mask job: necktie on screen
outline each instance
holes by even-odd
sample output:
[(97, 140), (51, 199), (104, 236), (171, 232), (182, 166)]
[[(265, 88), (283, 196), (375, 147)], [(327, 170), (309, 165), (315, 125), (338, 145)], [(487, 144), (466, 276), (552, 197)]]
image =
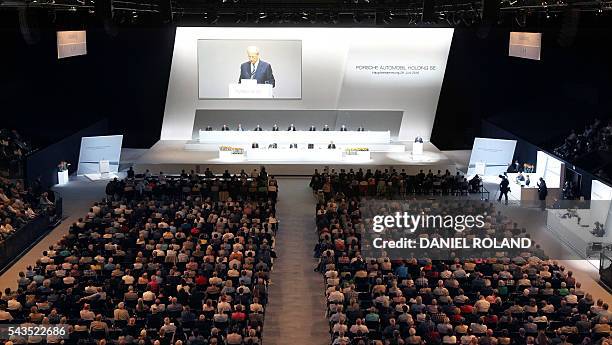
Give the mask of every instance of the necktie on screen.
[(255, 71), (256, 69), (254, 64), (252, 64), (250, 79), (254, 79)]

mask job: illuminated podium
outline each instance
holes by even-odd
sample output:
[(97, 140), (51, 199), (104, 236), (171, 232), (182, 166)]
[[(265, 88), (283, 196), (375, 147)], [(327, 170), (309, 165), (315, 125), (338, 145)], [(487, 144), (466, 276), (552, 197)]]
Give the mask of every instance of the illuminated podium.
[(273, 86), (270, 84), (257, 84), (256, 80), (243, 79), (242, 83), (230, 83), (228, 86), (229, 94), (228, 98), (273, 98)]

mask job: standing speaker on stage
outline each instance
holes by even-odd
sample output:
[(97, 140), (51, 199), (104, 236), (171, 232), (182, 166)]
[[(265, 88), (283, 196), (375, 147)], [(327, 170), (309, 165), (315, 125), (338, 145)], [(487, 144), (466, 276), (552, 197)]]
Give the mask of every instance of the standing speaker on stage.
[(238, 82), (240, 83), (242, 79), (248, 79), (257, 80), (257, 84), (270, 84), (275, 88), (275, 80), (273, 74), (271, 65), (267, 62), (260, 59), (259, 55), (259, 51), (257, 47), (253, 46), (248, 46), (247, 51), (248, 61), (241, 64), (240, 71), (240, 76)]

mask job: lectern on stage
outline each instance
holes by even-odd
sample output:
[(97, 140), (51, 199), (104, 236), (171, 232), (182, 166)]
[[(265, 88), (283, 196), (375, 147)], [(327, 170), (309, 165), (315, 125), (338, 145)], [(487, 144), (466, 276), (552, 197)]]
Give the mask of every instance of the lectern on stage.
[(270, 84), (258, 84), (256, 80), (250, 79), (242, 79), (240, 83), (230, 83), (228, 86), (229, 94), (228, 98), (273, 98), (273, 86)]

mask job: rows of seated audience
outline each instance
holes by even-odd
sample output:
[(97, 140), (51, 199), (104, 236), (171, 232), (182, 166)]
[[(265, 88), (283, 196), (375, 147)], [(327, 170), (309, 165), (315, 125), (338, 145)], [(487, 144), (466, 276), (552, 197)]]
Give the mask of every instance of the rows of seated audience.
[(54, 216), (54, 197), (42, 189), (39, 182), (35, 180), (29, 188), (25, 187), (20, 173), (24, 156), (32, 150), (30, 145), (14, 130), (0, 129), (0, 243), (4, 242), (8, 237), (15, 235), (17, 231), (33, 219), (41, 215)]
[(201, 175), (192, 170), (188, 173), (184, 170), (179, 174), (173, 176), (159, 172), (156, 180), (152, 180), (153, 174), (147, 169), (144, 174), (136, 175), (131, 167), (127, 172), (128, 178), (120, 181), (116, 179), (109, 182), (106, 187), (106, 196), (113, 196), (121, 193), (124, 198), (130, 200), (137, 196), (143, 196), (160, 198), (166, 196), (178, 198), (185, 196), (214, 197), (224, 201), (231, 195), (239, 195), (253, 197), (268, 197), (275, 203), (278, 195), (278, 183), (274, 176), (269, 176), (264, 166), (259, 170), (255, 168), (248, 174), (243, 168), (239, 173), (231, 174), (227, 169), (217, 177), (208, 167)]
[[(219, 177), (208, 172), (204, 175), (183, 173), (179, 175), (134, 175), (133, 170), (125, 180), (113, 180), (107, 188), (107, 198), (93, 206), (85, 217), (72, 224), (67, 234), (46, 250), (36, 264), (19, 274), (17, 291), (6, 290), (0, 301), (0, 323), (59, 324), (68, 329), (69, 338), (64, 340), (54, 336), (47, 338), (45, 343), (84, 344), (223, 345), (260, 344), (268, 293), (269, 274), (276, 254), (274, 248), (278, 221), (275, 217), (275, 200), (261, 186), (267, 187), (276, 181), (262, 169), (249, 175), (244, 173)], [(42, 342), (41, 338), (12, 336), (12, 344)]]
[[(547, 258), (538, 246), (509, 258), (501, 253), (480, 257), (458, 257), (433, 260), (427, 257), (416, 258), (379, 256), (368, 258), (363, 250), (367, 245), (366, 217), (362, 214), (366, 201), (359, 195), (348, 196), (341, 190), (332, 190), (319, 200), (316, 209), (316, 222), (319, 241), (314, 251), (320, 262), (316, 269), (324, 276), (331, 344), (338, 345), (459, 344), (463, 345), (584, 344), (610, 344), (610, 320), (612, 312), (604, 301), (594, 299), (563, 265)], [(477, 201), (478, 212), (486, 212), (485, 234), (493, 238), (508, 238), (526, 235), (525, 230), (497, 211), (493, 204)], [(408, 203), (417, 209), (427, 209), (430, 213), (443, 212), (447, 204), (438, 200), (413, 200)]]
[[(586, 125), (583, 131), (571, 130), (570, 134), (565, 139), (563, 143), (554, 149), (554, 153), (561, 157), (570, 161), (574, 161), (587, 154), (596, 151), (612, 151), (612, 119), (605, 123), (596, 118), (592, 123)], [(602, 174), (605, 172), (602, 171), (597, 174)]]
[(5, 177), (9, 177), (9, 175), (19, 175), (22, 167), (22, 159), (33, 150), (27, 142), (16, 130), (0, 129), (0, 173)]
[(54, 202), (47, 192), (31, 188), (26, 189), (20, 181), (0, 177), (0, 243), (4, 242), (8, 237), (15, 235), (18, 230), (30, 221), (40, 215), (54, 216), (55, 212), (55, 206)]
[(311, 178), (310, 187), (315, 191), (322, 191), (328, 198), (332, 191), (344, 193), (347, 197), (360, 196), (398, 198), (402, 198), (408, 195), (422, 194), (429, 195), (433, 194), (456, 195), (464, 195), (471, 193), (479, 192), (483, 182), (478, 175), (469, 180), (459, 172), (453, 174), (447, 169), (443, 174), (440, 169), (434, 174), (430, 168), (426, 174), (422, 169), (417, 175), (408, 175), (404, 168), (399, 171), (395, 169), (373, 170), (360, 168), (356, 171), (352, 169), (341, 169), (337, 172), (334, 168), (319, 172), (317, 168)]

